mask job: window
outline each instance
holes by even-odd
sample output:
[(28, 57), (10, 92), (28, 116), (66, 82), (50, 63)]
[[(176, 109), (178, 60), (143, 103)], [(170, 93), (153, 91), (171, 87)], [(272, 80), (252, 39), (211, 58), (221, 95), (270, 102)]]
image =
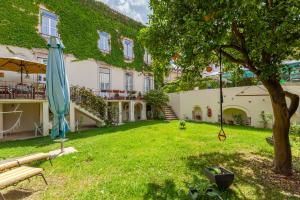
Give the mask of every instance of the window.
[(99, 86), (100, 90), (109, 90), (110, 88), (110, 69), (104, 68), (100, 68), (99, 81)]
[(106, 53), (110, 53), (111, 49), (110, 44), (110, 35), (108, 33), (104, 32), (99, 32), (99, 36), (98, 47), (102, 52)]
[(133, 75), (132, 73), (128, 73), (128, 71), (125, 75), (125, 90), (128, 91), (133, 91)]
[(152, 61), (151, 56), (148, 52), (149, 51), (145, 50), (144, 59), (145, 64), (150, 65), (151, 65)]
[(41, 10), (41, 32), (43, 35), (52, 36), (58, 36), (57, 30), (58, 16), (45, 10)]
[[(44, 74), (37, 74), (37, 82), (40, 83), (46, 83), (46, 75)], [(45, 58), (38, 57), (39, 62), (44, 64), (47, 65), (48, 60), (49, 59)]]
[(153, 89), (153, 77), (151, 76), (145, 76), (144, 81), (144, 92), (146, 93)]
[(134, 58), (133, 47), (133, 41), (129, 39), (125, 39), (127, 38), (123, 39), (123, 47), (124, 55), (125, 59), (130, 60), (132, 60)]

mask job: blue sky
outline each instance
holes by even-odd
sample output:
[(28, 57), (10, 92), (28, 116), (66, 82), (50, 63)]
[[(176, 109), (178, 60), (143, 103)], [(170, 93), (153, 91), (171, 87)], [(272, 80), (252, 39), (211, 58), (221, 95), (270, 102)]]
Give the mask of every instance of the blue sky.
[(108, 5), (113, 9), (118, 11), (123, 14), (132, 18), (138, 21), (144, 23), (142, 24), (147, 24), (148, 20), (148, 14), (150, 14), (150, 9), (148, 5), (149, 4), (149, 0), (98, 0), (96, 1), (101, 1)]

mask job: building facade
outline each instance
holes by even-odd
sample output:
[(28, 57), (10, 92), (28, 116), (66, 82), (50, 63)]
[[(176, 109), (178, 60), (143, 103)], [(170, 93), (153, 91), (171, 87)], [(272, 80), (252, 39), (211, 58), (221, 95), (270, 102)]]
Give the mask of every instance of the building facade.
[[(90, 5), (83, 5), (78, 1), (74, 1), (74, 5), (67, 5), (82, 9), (84, 19), (98, 8), (99, 13), (95, 17), (95, 21), (99, 20), (99, 26), (92, 23), (93, 19), (83, 21), (80, 17), (72, 22), (67, 22), (72, 18), (62, 11), (62, 16), (56, 13), (62, 8), (58, 6), (53, 10), (48, 8), (54, 5), (41, 4), (37, 5), (32, 1), (32, 7), (36, 8), (32, 19), (36, 23), (33, 29), (20, 35), (20, 39), (25, 36), (31, 39), (29, 48), (25, 41), (15, 46), (8, 36), (5, 41), (0, 43), (0, 58), (16, 58), (47, 64), (48, 51), (46, 47), (47, 39), (51, 36), (59, 37), (65, 45), (65, 58), (66, 70), (70, 85), (84, 87), (92, 91), (96, 95), (104, 98), (108, 105), (118, 109), (118, 123), (122, 123), (127, 121), (146, 120), (147, 107), (142, 97), (146, 93), (154, 88), (154, 78), (149, 69), (151, 62), (151, 56), (141, 45), (136, 38), (139, 30), (143, 26), (134, 21), (111, 10), (106, 6), (100, 3), (90, 1)], [(8, 137), (18, 138), (18, 135), (30, 136), (47, 135), (51, 126), (51, 115), (49, 111), (45, 93), (45, 87), (46, 79), (45, 74), (23, 74), (23, 80), (20, 84), (20, 72), (2, 71), (0, 67), (0, 140)], [(71, 104), (70, 116), (68, 118), (73, 132), (80, 121), (82, 126), (90, 126), (98, 124), (96, 120), (84, 111)], [(79, 38), (74, 31), (73, 37), (69, 32), (68, 27), (72, 23), (90, 30), (80, 29), (81, 33), (88, 37), (91, 33), (95, 36), (91, 43), (86, 43), (84, 47), (79, 45), (84, 38)], [(15, 11), (26, 17), (26, 9), (29, 3), (20, 4), (20, 7), (24, 6), (25, 11), (20, 8)], [(42, 49), (40, 43), (41, 38), (45, 45)], [(80, 43), (74, 48), (73, 43)], [(81, 55), (77, 48), (82, 48)], [(107, 18), (103, 15), (111, 16), (113, 18)], [(9, 26), (18, 26), (16, 23)], [(37, 36), (35, 42), (33, 35)], [(14, 27), (6, 27), (11, 30)], [(101, 28), (102, 23), (106, 26)], [(13, 34), (11, 31), (6, 34)], [(22, 24), (22, 20), (17, 22)], [(115, 29), (110, 28), (115, 25)]]

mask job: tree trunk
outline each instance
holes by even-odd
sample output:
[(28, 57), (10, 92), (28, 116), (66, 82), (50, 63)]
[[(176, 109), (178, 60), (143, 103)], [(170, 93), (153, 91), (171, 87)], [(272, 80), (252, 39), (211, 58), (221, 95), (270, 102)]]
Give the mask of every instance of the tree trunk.
[[(278, 80), (267, 80), (263, 82), (264, 86), (266, 87), (269, 93), (271, 98), (274, 116), (273, 132), (274, 146), (274, 171), (277, 173), (289, 176), (292, 175), (292, 157), (290, 144), (289, 139), (290, 118), (295, 112), (299, 103), (299, 96), (284, 91), (280, 84)], [(291, 103), (290, 107), (287, 107), (286, 96), (291, 99)]]

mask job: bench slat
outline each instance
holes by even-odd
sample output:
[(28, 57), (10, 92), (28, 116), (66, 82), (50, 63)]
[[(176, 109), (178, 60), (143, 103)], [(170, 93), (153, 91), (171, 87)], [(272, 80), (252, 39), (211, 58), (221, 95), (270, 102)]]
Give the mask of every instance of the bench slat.
[(0, 188), (4, 188), (24, 180), (40, 174), (44, 171), (43, 170), (42, 168), (36, 168), (24, 166), (11, 170), (0, 174)]

